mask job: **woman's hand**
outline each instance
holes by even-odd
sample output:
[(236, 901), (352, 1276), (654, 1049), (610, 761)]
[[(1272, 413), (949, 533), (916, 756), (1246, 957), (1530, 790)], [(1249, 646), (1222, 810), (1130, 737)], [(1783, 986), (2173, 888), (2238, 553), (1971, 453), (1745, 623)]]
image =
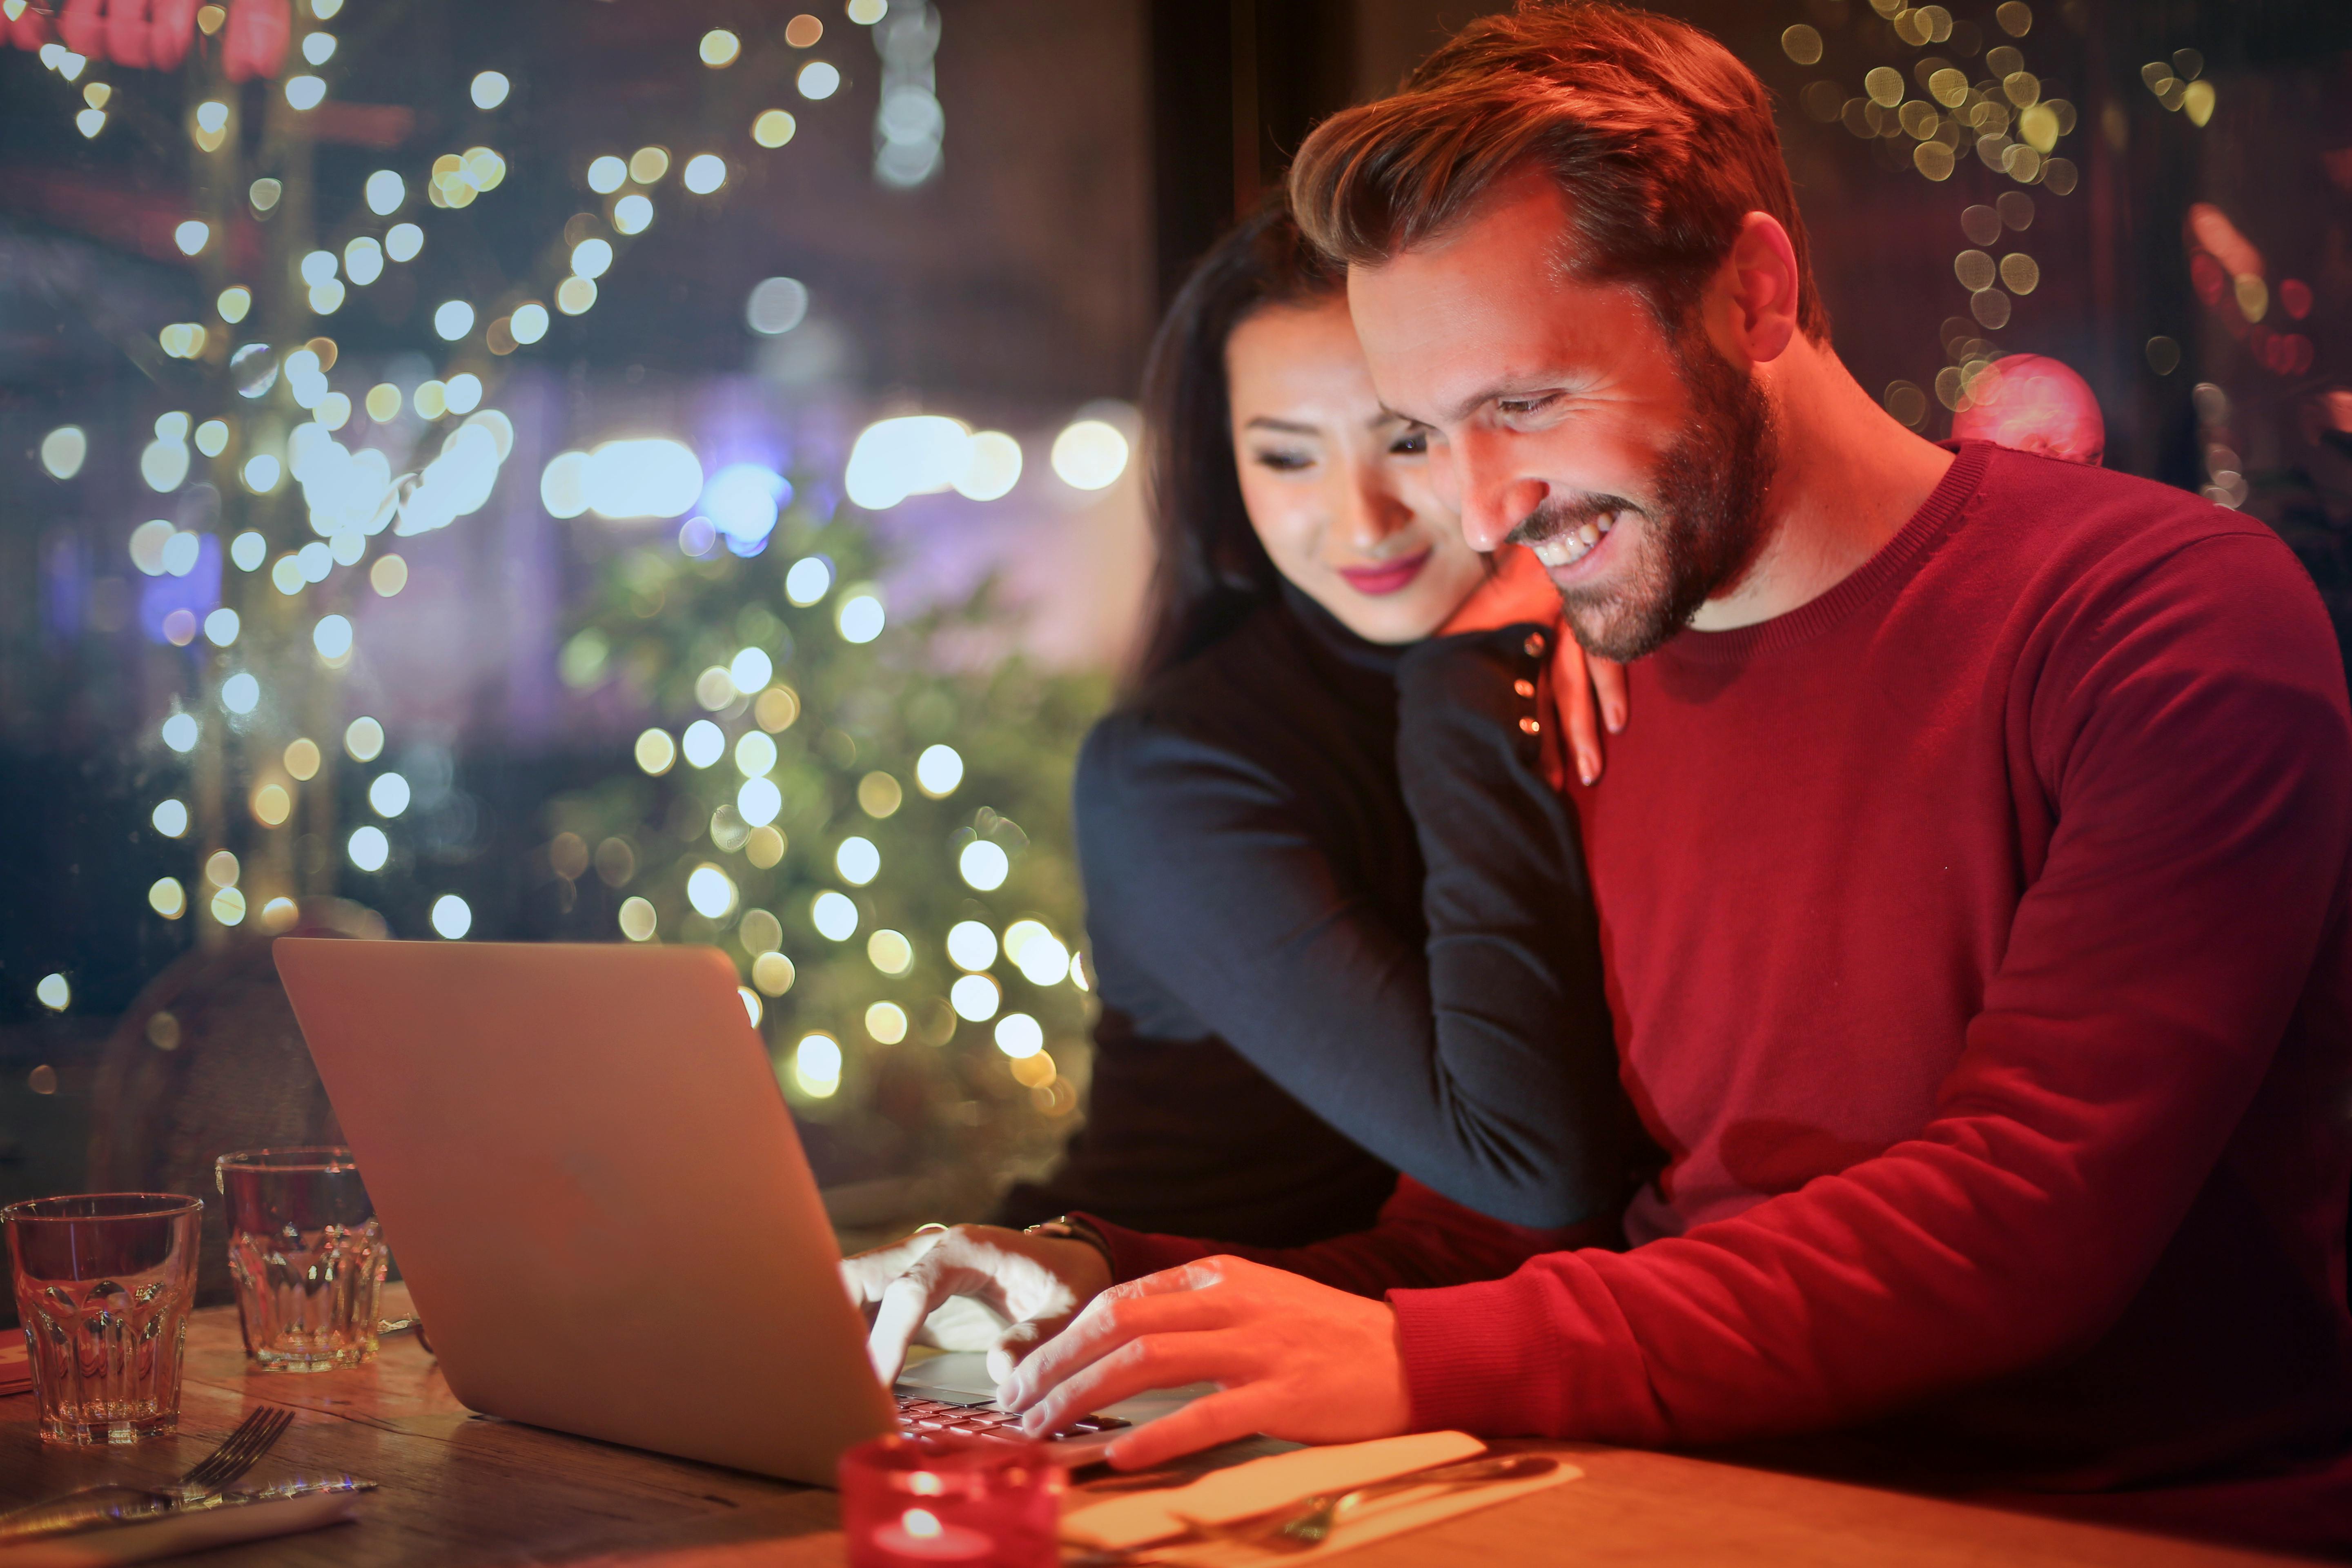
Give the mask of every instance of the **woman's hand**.
[[(1549, 679), (1559, 721), (1554, 729), (1574, 760), (1578, 778), (1588, 786), (1598, 781), (1604, 764), (1600, 731), (1621, 732), (1627, 721), (1629, 707), (1624, 667), (1613, 661), (1590, 658), (1564, 626), (1557, 588), (1528, 550), (1507, 544), (1495, 553), (1495, 569), (1441, 629), (1441, 635), (1459, 635), (1530, 623), (1549, 626), (1554, 644)], [(1548, 772), (1557, 767), (1557, 758), (1547, 749)], [(1564, 784), (1560, 770), (1553, 773), (1555, 785)]]
[(1024, 1357), (1066, 1325), (1085, 1305), (1111, 1284), (1109, 1266), (1094, 1245), (1080, 1241), (983, 1226), (963, 1226), (923, 1232), (844, 1260), (841, 1270), (848, 1293), (869, 1324), (868, 1355), (886, 1387), (895, 1381), (912, 1342), (954, 1351), (985, 1351), (991, 1375), (1002, 1384)]

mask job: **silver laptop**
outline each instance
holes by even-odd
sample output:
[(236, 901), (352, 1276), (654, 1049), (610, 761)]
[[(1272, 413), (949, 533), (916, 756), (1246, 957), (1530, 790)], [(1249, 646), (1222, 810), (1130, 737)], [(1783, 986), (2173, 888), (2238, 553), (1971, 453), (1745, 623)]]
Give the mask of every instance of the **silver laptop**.
[[(287, 938), (274, 946), (279, 973), (453, 1394), (472, 1410), (595, 1438), (810, 1483), (830, 1484), (844, 1449), (899, 1425), (983, 1429), (1011, 1423), (992, 1405), (977, 1355), (926, 1363), (894, 1396), (871, 1373), (863, 1321), (840, 1284), (836, 1245), (767, 1055), (740, 1003), (733, 965), (709, 947), (400, 942)], [(1056, 1447), (1066, 1463), (1090, 1462), (1127, 1422), (1116, 1409), (1088, 1419)], [(1181, 1403), (1160, 1397), (1133, 1406), (1139, 1418)]]

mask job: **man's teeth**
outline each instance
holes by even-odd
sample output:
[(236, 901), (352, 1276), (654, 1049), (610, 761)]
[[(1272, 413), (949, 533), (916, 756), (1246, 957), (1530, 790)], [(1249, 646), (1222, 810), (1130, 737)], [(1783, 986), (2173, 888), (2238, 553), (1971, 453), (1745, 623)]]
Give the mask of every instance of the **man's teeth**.
[(1531, 547), (1539, 562), (1549, 568), (1570, 565), (1592, 550), (1614, 526), (1616, 516), (1612, 513), (1584, 524), (1574, 530), (1562, 532), (1536, 542)]

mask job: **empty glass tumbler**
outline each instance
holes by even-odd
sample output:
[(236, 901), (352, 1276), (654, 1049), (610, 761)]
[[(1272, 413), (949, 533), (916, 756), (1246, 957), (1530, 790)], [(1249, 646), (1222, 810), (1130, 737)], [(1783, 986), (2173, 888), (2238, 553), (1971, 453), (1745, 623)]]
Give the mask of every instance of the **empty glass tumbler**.
[(0, 1209), (8, 1237), (16, 1301), (27, 1338), (41, 1435), (47, 1440), (67, 1443), (130, 1443), (177, 1430), (186, 1321), (195, 1292), (202, 1200), (172, 1194), (120, 1194), (57, 1197), (21, 1202)]
[(297, 1147), (233, 1152), (216, 1161), (216, 1182), (227, 1205), (228, 1259), (246, 1344), (250, 1357), (265, 1370), (318, 1372), (356, 1366), (376, 1355), (379, 1300), (390, 1259), (368, 1194), (348, 1148)]

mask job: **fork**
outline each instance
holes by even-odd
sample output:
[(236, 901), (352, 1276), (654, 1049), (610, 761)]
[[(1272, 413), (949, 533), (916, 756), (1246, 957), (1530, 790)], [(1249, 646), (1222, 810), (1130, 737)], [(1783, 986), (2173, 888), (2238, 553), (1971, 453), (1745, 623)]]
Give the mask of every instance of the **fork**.
[(213, 1451), (176, 1479), (151, 1489), (105, 1483), (0, 1514), (0, 1542), (58, 1533), (108, 1521), (163, 1512), (206, 1502), (221, 1494), (267, 1455), (291, 1425), (294, 1413), (283, 1407), (263, 1406), (251, 1411)]
[(1431, 1485), (1450, 1489), (1497, 1481), (1528, 1479), (1555, 1470), (1559, 1461), (1545, 1455), (1522, 1455), (1480, 1458), (1433, 1468), (1338, 1493), (1307, 1498), (1267, 1514), (1221, 1523), (1174, 1514), (1193, 1534), (1209, 1541), (1245, 1543), (1280, 1553), (1301, 1552), (1318, 1546), (1328, 1537), (1341, 1515), (1374, 1499)]

